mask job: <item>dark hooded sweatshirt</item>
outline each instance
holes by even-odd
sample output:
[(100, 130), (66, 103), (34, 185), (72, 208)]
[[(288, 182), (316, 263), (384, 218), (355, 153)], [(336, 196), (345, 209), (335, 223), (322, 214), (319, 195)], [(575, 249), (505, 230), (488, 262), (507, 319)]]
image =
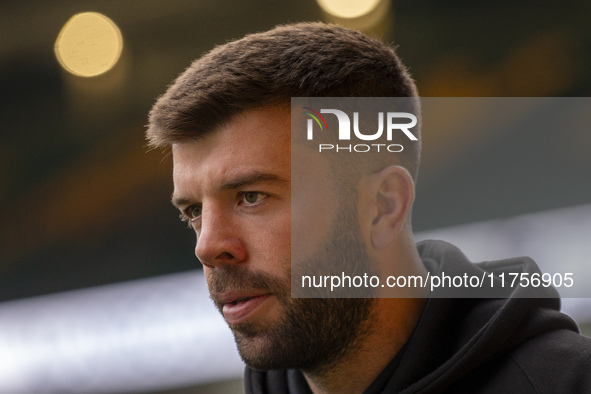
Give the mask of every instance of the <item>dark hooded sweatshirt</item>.
[[(537, 288), (517, 287), (509, 290), (504, 298), (440, 298), (442, 293), (432, 293), (426, 304), (421, 318), (407, 342), (390, 363), (366, 390), (364, 394), (394, 393), (591, 393), (591, 339), (580, 335), (576, 324), (567, 316), (559, 312), (560, 302), (554, 289), (541, 287)], [(528, 257), (473, 264), (454, 246), (438, 241), (427, 241), (417, 244), (423, 262), (432, 274), (463, 275), (483, 275), (484, 271), (498, 274), (504, 272), (540, 272), (535, 263)], [(256, 371), (247, 367), (245, 373), (245, 393), (312, 393), (299, 370)]]

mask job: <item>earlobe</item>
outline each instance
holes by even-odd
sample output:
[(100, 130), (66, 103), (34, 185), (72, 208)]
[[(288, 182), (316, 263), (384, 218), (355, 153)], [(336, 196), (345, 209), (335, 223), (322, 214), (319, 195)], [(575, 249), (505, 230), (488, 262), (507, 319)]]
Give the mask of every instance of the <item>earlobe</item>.
[(400, 166), (389, 166), (373, 176), (377, 177), (371, 183), (376, 186), (373, 191), (375, 198), (375, 216), (372, 221), (371, 230), (371, 240), (372, 246), (376, 249), (383, 249), (387, 248), (394, 243), (402, 228), (414, 199), (414, 183), (411, 176), (406, 169)]

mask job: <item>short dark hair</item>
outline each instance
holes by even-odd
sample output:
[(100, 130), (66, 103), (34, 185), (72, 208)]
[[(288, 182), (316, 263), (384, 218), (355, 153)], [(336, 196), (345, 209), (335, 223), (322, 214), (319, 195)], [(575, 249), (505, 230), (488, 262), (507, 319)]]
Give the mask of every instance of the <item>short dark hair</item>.
[[(175, 143), (197, 139), (218, 128), (238, 114), (246, 110), (269, 106), (282, 106), (289, 110), (291, 97), (418, 97), (414, 82), (392, 47), (357, 31), (338, 26), (321, 23), (299, 23), (279, 26), (266, 32), (248, 35), (243, 38), (217, 47), (192, 63), (157, 101), (150, 112), (149, 127), (146, 134), (150, 147), (165, 147)], [(407, 170), (416, 178), (420, 153), (420, 143), (408, 148), (400, 158)]]

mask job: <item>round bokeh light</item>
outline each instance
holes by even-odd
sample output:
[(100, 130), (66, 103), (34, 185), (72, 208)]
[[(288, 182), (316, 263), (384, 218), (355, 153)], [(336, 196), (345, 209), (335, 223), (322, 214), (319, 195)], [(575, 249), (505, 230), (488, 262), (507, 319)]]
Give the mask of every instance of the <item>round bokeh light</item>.
[(66, 23), (60, 32), (55, 44), (55, 54), (62, 67), (72, 74), (85, 77), (90, 77), (102, 74), (112, 69), (119, 59), (123, 48), (123, 41), (120, 30), (113, 21), (101, 14), (93, 12), (88, 12), (75, 15)]
[(377, 7), (381, 0), (317, 0), (318, 3), (324, 11), (334, 16), (341, 18), (358, 18), (368, 14)]

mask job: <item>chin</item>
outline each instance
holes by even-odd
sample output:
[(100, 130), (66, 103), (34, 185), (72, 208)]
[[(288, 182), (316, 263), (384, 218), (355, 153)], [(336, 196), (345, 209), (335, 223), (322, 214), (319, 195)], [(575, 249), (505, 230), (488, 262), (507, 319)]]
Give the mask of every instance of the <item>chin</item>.
[(253, 335), (246, 335), (242, 333), (234, 331), (235, 339), (240, 357), (247, 366), (253, 369), (258, 370), (285, 369), (293, 367), (289, 362), (285, 362), (290, 359), (283, 356), (283, 344), (276, 343), (277, 338), (272, 339), (267, 335), (261, 333)]

